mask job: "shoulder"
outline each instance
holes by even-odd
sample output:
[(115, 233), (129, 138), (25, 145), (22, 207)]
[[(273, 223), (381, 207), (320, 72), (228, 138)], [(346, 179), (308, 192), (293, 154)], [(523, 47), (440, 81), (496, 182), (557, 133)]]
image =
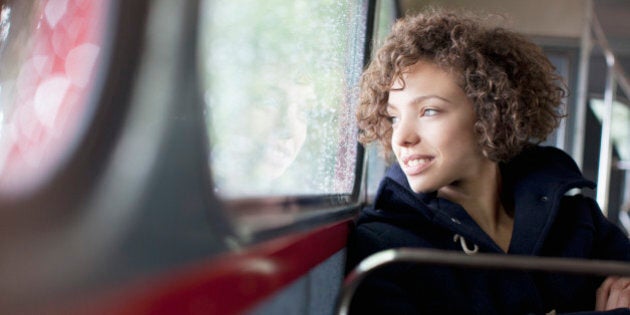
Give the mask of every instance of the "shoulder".
[[(555, 177), (574, 180), (579, 180), (583, 179), (582, 173), (572, 157), (562, 150), (551, 146), (540, 146), (536, 145), (523, 150), (520, 154), (507, 163), (507, 168), (514, 172), (523, 176), (532, 173), (543, 175), (546, 177)], [(586, 186), (592, 186), (590, 184)]]
[(566, 211), (570, 211), (574, 213), (579, 212), (591, 215), (593, 214), (602, 213), (598, 205), (594, 199), (586, 196), (582, 194), (566, 194), (561, 198), (561, 202), (560, 206), (562, 210)]
[(555, 232), (569, 236), (570, 240), (571, 246), (587, 246), (591, 249), (593, 258), (625, 260), (630, 260), (630, 240), (621, 229), (605, 217), (595, 200), (580, 194), (572, 196), (566, 196), (562, 198), (560, 215), (557, 221)]
[(567, 236), (572, 235), (583, 235), (592, 238), (594, 237), (602, 220), (600, 217), (601, 211), (595, 201), (591, 198), (579, 194), (577, 195), (566, 195), (561, 197), (558, 209), (558, 213), (553, 228), (554, 232)]
[(592, 198), (580, 194), (574, 195), (566, 195), (561, 198), (560, 209), (561, 213), (564, 213), (564, 217), (571, 217), (575, 220), (580, 222), (583, 225), (588, 225), (595, 229), (600, 225), (612, 225), (612, 223), (605, 217), (596, 201)]

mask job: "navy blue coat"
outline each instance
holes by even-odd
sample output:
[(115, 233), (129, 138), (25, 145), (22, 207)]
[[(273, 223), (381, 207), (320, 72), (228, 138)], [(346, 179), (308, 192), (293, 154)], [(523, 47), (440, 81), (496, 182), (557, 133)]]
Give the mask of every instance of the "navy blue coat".
[[(351, 313), (359, 314), (544, 314), (553, 310), (559, 313), (594, 310), (595, 292), (604, 278), (598, 277), (514, 271), (465, 269), (439, 266), (435, 267), (401, 264), (384, 268), (366, 279), (358, 289), (351, 305)], [(514, 199), (514, 229), (507, 254), (618, 260), (630, 261), (630, 242), (623, 232), (604, 217), (593, 199), (580, 195), (569, 196), (567, 192), (575, 188), (593, 188), (594, 184), (584, 178), (573, 160), (561, 150), (549, 147), (532, 147), (501, 167), (504, 191)], [(417, 247), (462, 251), (464, 247), (483, 253), (504, 253), (492, 239), (478, 226), (462, 207), (432, 194), (416, 194), (410, 188), (402, 170), (395, 163), (382, 181), (373, 206), (363, 210), (349, 241), (348, 269), (352, 268), (362, 259), (380, 250), (402, 247)], [(628, 310), (620, 310), (624, 314), (630, 314)]]

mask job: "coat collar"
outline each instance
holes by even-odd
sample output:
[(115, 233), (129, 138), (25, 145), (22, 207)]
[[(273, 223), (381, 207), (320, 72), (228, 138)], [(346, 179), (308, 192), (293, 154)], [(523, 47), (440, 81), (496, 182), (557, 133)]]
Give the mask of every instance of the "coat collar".
[[(510, 161), (500, 165), (505, 190), (513, 195), (515, 208), (514, 229), (509, 251), (513, 254), (534, 255), (539, 253), (559, 209), (560, 200), (570, 189), (587, 187), (594, 188), (594, 183), (584, 178), (573, 160), (561, 150), (551, 147), (534, 146), (526, 150)], [(501, 251), (498, 247), (467, 213), (461, 206), (437, 197), (435, 193), (427, 194), (417, 194), (412, 191), (404, 174), (398, 165), (394, 164), (389, 170), (379, 189), (375, 203), (376, 208), (397, 212), (382, 215), (398, 217), (408, 209), (430, 221), (463, 236), (468, 240), (492, 251)], [(404, 219), (409, 222), (408, 212)]]

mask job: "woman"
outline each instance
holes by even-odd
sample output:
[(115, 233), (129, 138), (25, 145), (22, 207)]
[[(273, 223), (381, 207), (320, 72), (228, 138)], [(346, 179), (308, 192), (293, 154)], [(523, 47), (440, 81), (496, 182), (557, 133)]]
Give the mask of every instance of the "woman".
[[(364, 210), (350, 239), (349, 268), (376, 251), (398, 247), (418, 247), (462, 251), (467, 254), (486, 253), (620, 260), (630, 261), (630, 243), (625, 235), (605, 218), (594, 201), (579, 194), (569, 195), (574, 189), (593, 188), (594, 184), (584, 178), (572, 159), (559, 149), (538, 146), (557, 126), (561, 117), (561, 102), (566, 92), (553, 67), (538, 47), (521, 36), (504, 29), (485, 26), (477, 20), (452, 13), (435, 10), (403, 19), (394, 26), (392, 33), (363, 74), (358, 118), (363, 143), (378, 140), (397, 160), (382, 181), (373, 207)], [(517, 314), (616, 310), (611, 312), (630, 313), (630, 278), (605, 278), (555, 274), (397, 265), (386, 268), (367, 279), (359, 288), (350, 310), (357, 313), (398, 314), (402, 313)]]

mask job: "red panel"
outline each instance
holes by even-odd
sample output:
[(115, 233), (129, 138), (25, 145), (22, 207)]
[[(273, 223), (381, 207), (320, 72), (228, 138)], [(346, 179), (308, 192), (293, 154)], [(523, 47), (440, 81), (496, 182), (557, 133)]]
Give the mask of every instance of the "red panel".
[(87, 305), (83, 305), (79, 309), (73, 308), (72, 313), (110, 314), (238, 314), (250, 309), (270, 295), (301, 277), (314, 267), (345, 247), (350, 221), (344, 221), (309, 232), (289, 236), (264, 243), (239, 253), (230, 253), (212, 260), (158, 278), (138, 282)]

